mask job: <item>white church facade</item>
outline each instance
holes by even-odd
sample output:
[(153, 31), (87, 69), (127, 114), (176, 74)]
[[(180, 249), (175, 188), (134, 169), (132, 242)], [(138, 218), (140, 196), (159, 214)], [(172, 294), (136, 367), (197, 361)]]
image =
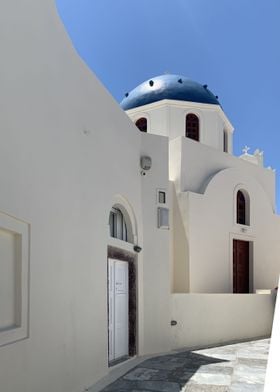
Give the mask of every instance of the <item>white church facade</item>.
[[(276, 287), (278, 270), (277, 255), (273, 252), (278, 242), (278, 220), (275, 222), (275, 173), (269, 168), (263, 168), (263, 154), (257, 150), (253, 156), (246, 151), (240, 158), (232, 155), (233, 128), (215, 96), (204, 86), (178, 75), (163, 75), (145, 82), (132, 91), (123, 101), (122, 105), (133, 122), (140, 124), (141, 131), (167, 137), (169, 146), (169, 155), (164, 159), (169, 161), (169, 173), (170, 187), (167, 199), (171, 200), (170, 205), (172, 240), (173, 288), (175, 292), (228, 293), (235, 292), (252, 293), (257, 289)], [(239, 262), (239, 256), (245, 260)], [(239, 263), (245, 263), (243, 267)], [(237, 268), (235, 272), (233, 265)]]
[(149, 79), (126, 95), (120, 107), (78, 56), (71, 43), (58, 16), (53, 0), (31, 0), (23, 6), (7, 0), (2, 0), (0, 17), (2, 54), (0, 78), (1, 129), (0, 158), (0, 312), (0, 390), (7, 392), (83, 392), (109, 372), (120, 361), (138, 356), (168, 351), (179, 347), (209, 344), (269, 335), (273, 316), (273, 302), (271, 294), (257, 294), (262, 290), (272, 290), (277, 284), (280, 268), (280, 220), (275, 211), (275, 171), (263, 166), (263, 157), (260, 151), (250, 154), (246, 149), (240, 158), (232, 154), (233, 127), (216, 97), (206, 86), (179, 75), (163, 75)]

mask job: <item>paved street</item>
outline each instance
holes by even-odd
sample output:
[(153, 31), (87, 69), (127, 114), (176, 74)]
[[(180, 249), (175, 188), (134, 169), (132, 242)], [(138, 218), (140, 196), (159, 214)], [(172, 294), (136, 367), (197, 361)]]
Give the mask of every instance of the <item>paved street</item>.
[(191, 392), (262, 392), (263, 390), (269, 346), (269, 339), (260, 340), (217, 347), (213, 348), (191, 351), (179, 351), (166, 355), (154, 357), (146, 360), (128, 372), (116, 381), (105, 388), (103, 392)]

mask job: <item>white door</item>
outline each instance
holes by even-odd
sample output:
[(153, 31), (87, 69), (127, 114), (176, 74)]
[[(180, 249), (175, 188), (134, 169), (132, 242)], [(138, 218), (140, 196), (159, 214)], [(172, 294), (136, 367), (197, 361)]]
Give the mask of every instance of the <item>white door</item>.
[(123, 261), (109, 259), (108, 270), (108, 283), (109, 305), (109, 361), (111, 361), (128, 355), (128, 294), (129, 296), (128, 287), (128, 263)]

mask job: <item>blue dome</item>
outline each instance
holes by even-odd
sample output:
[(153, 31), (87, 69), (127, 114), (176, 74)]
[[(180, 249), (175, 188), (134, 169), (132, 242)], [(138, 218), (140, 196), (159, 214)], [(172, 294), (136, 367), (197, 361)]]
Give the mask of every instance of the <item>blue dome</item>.
[(186, 101), (201, 103), (220, 105), (220, 104), (217, 98), (207, 87), (207, 85), (202, 85), (183, 76), (177, 75), (167, 74), (155, 77), (148, 80), (138, 86), (129, 93), (126, 94), (126, 96), (120, 104), (123, 109), (127, 110), (148, 104), (159, 101), (164, 99)]

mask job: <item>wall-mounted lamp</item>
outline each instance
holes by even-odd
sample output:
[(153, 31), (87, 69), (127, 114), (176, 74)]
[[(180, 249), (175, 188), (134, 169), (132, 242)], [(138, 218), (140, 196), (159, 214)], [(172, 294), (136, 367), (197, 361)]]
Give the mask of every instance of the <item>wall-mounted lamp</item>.
[(151, 157), (147, 156), (141, 156), (140, 161), (140, 166), (142, 170), (141, 173), (141, 175), (145, 176), (147, 171), (151, 169), (152, 165), (152, 161)]
[(140, 253), (142, 249), (140, 246), (136, 245), (134, 245), (134, 248), (133, 248), (136, 253)]

